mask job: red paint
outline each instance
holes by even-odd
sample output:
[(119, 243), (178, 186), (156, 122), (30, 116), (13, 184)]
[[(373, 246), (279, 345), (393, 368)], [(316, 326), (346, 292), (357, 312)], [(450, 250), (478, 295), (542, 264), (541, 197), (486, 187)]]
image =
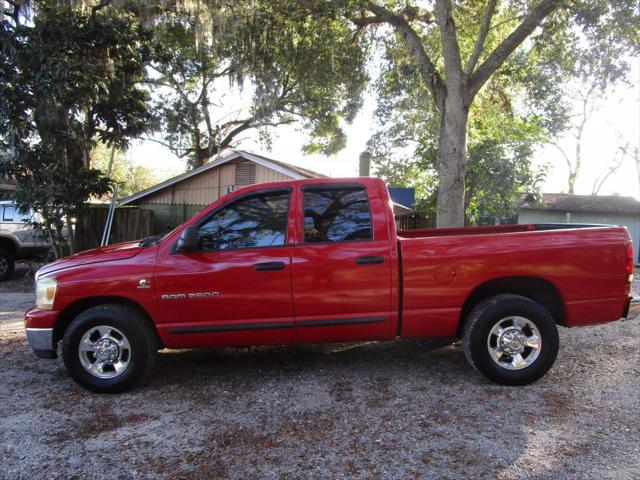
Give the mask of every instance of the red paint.
[[(557, 230), (536, 230), (535, 225), (519, 225), (396, 232), (388, 191), (381, 180), (365, 178), (343, 179), (320, 178), (249, 186), (225, 196), (172, 232), (154, 247), (139, 247), (135, 241), (84, 252), (43, 267), (38, 275), (50, 275), (59, 282), (53, 311), (30, 310), (24, 320), (28, 328), (55, 328), (61, 313), (80, 302), (125, 300), (142, 308), (155, 323), (165, 346), (172, 348), (391, 339), (399, 334), (404, 337), (455, 336), (464, 304), (475, 289), (485, 283), (504, 278), (533, 278), (545, 281), (559, 293), (566, 326), (577, 326), (619, 319), (624, 309), (629, 295), (629, 258), (633, 259), (627, 231), (620, 226)], [(184, 227), (196, 224), (214, 210), (247, 193), (275, 187), (292, 187), (285, 246), (177, 254), (173, 249)], [(306, 184), (358, 183), (364, 185), (370, 200), (374, 240), (305, 245), (303, 232), (302, 187)], [(281, 262), (281, 270), (255, 271), (255, 264)], [(361, 265), (354, 261), (361, 257), (382, 257), (380, 263)], [(141, 279), (147, 280), (149, 288), (140, 288)]]

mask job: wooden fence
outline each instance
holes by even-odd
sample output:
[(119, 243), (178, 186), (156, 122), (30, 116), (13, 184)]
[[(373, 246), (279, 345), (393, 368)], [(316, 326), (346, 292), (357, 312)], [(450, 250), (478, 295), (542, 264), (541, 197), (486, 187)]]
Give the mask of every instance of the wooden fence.
[[(152, 235), (153, 225), (153, 211), (134, 207), (119, 207), (115, 209), (109, 244), (140, 239)], [(77, 221), (75, 229), (75, 248), (76, 252), (98, 247), (102, 238), (108, 214), (108, 206), (92, 206), (85, 210)]]
[(398, 230), (406, 230), (427, 229), (436, 228), (436, 217), (423, 217), (416, 215), (412, 215), (408, 216), (396, 217), (397, 227)]

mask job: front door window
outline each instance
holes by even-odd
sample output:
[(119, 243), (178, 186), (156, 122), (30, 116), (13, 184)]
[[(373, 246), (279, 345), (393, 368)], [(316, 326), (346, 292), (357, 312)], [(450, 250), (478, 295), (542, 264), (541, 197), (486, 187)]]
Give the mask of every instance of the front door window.
[(211, 215), (199, 228), (199, 237), (200, 249), (205, 251), (281, 246), (285, 243), (290, 194), (287, 190), (262, 193), (241, 199)]

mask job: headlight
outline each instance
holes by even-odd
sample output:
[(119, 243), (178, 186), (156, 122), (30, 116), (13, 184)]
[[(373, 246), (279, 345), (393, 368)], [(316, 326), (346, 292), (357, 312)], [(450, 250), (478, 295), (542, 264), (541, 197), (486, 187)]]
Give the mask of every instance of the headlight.
[(52, 310), (54, 301), (57, 288), (57, 283), (54, 278), (49, 277), (41, 279), (36, 282), (36, 307), (42, 310)]

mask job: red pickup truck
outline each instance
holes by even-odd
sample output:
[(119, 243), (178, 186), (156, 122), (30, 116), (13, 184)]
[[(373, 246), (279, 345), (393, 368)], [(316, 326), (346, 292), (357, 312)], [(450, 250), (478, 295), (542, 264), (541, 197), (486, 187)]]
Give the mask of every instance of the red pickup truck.
[(158, 349), (252, 345), (366, 341), (445, 336), (462, 337), (467, 360), (493, 382), (512, 385), (528, 384), (545, 374), (556, 358), (559, 340), (556, 324), (572, 328), (637, 315), (639, 304), (629, 296), (634, 264), (631, 240), (625, 228), (604, 226), (525, 225), (405, 231), (397, 233), (390, 198), (383, 181), (369, 178), (337, 179), (324, 178), (254, 185), (228, 194), (167, 235), (95, 249), (49, 264), (37, 272), (36, 307), (25, 314), (26, 336), (37, 356), (56, 359), (58, 343), (66, 368), (77, 383), (96, 392), (114, 392), (129, 388), (149, 373)]

